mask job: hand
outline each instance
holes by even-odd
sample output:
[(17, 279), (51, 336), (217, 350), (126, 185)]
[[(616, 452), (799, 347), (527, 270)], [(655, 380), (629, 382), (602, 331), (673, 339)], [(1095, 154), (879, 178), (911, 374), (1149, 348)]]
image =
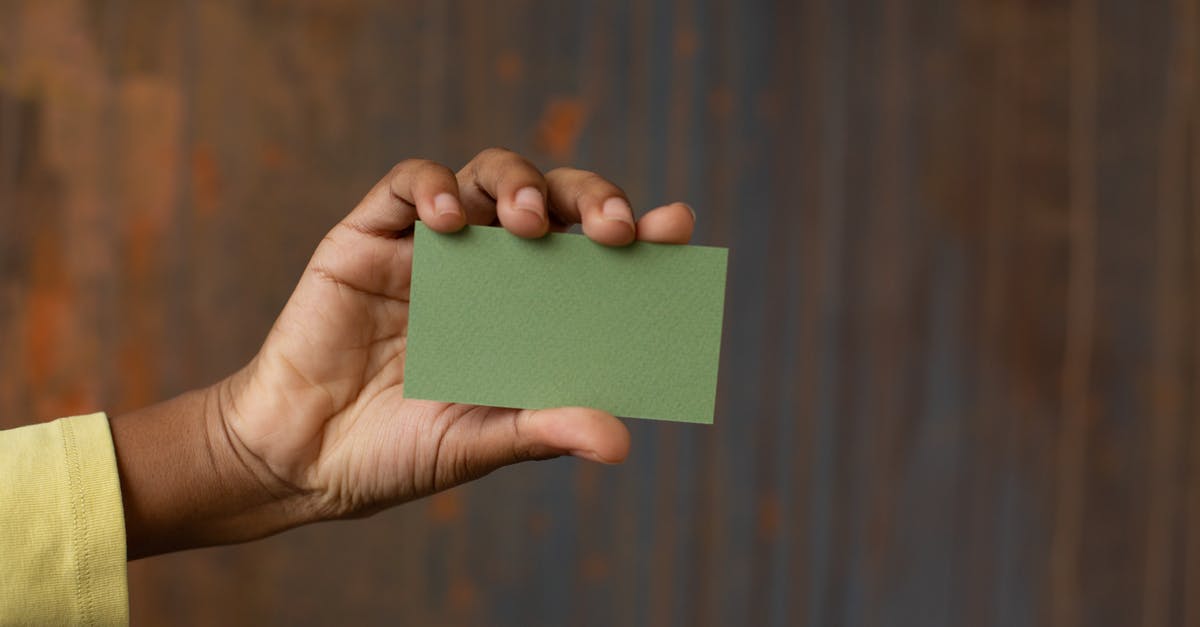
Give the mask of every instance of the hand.
[[(607, 412), (584, 408), (521, 410), (405, 399), (403, 378), (413, 243), (411, 226), (419, 218), (437, 232), (453, 232), (469, 224), (499, 224), (517, 236), (535, 238), (582, 221), (584, 233), (600, 244), (619, 246), (638, 240), (683, 244), (690, 239), (695, 216), (680, 202), (656, 208), (636, 221), (621, 188), (593, 173), (563, 167), (543, 175), (525, 159), (507, 150), (491, 149), (479, 154), (457, 174), (437, 163), (412, 159), (398, 164), (319, 245), (294, 292), (257, 355), (247, 367), (193, 401), (206, 418), (204, 430), (218, 474), (238, 492), (203, 524), (184, 534), (192, 546), (248, 539), (314, 520), (364, 515), (477, 478), (509, 463), (567, 455), (614, 464), (627, 456), (630, 435), (622, 423)], [(114, 438), (122, 430), (114, 419)], [(146, 552), (164, 550), (158, 543)]]

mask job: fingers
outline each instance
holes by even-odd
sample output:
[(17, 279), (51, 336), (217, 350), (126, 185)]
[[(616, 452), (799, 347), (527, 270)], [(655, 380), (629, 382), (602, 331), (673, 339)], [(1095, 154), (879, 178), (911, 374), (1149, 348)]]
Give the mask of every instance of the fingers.
[(686, 244), (690, 241), (695, 225), (695, 213), (686, 203), (677, 202), (656, 208), (645, 214), (637, 223), (637, 240), (644, 241), (671, 244)]
[(554, 223), (564, 225), (582, 223), (584, 233), (598, 243), (620, 247), (636, 240), (674, 244), (687, 244), (694, 228), (695, 215), (685, 203), (675, 203), (656, 208), (637, 221), (623, 189), (593, 172), (571, 168), (558, 168), (543, 176), (536, 167), (520, 155), (497, 147), (481, 152), (456, 175), (443, 165), (420, 159), (403, 160), (380, 181), (346, 219), (343, 224), (361, 232), (393, 238), (410, 227), (417, 218), (439, 232), (454, 232), (469, 224), (491, 224), (497, 219), (507, 230), (522, 237), (533, 238), (544, 236)]
[(444, 166), (428, 160), (410, 159), (399, 163), (375, 186), (345, 220), (346, 224), (359, 231), (386, 236), (393, 236), (410, 227), (417, 217), (437, 231), (450, 232), (460, 229), (466, 224), (466, 217), (458, 197), (458, 184), (453, 172)]
[(559, 221), (566, 224), (582, 223), (584, 233), (596, 242), (613, 246), (627, 245), (635, 240), (636, 230), (632, 209), (624, 192), (616, 185), (592, 172), (570, 168), (559, 168), (547, 173), (548, 194), (553, 215)]
[(545, 198), (547, 183), (540, 171), (523, 157), (505, 149), (493, 148), (480, 152), (458, 175), (459, 186), (463, 191), (462, 197), (472, 224), (489, 224), (494, 215), (507, 230), (522, 237), (533, 238), (540, 237), (548, 233), (549, 223)]
[(412, 160), (403, 162), (394, 169), (389, 186), (392, 194), (403, 202), (415, 206), (420, 219), (433, 229), (442, 232), (451, 232), (461, 229), (466, 223), (466, 216), (458, 197), (458, 184), (454, 173), (445, 166), (428, 160)]

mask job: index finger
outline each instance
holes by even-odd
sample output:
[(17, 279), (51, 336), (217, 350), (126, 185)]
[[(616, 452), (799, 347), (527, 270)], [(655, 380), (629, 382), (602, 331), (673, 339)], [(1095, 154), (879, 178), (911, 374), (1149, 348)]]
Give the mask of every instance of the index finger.
[(424, 159), (410, 159), (398, 163), (371, 190), (343, 222), (358, 231), (393, 238), (410, 227), (418, 216), (433, 229), (444, 232), (456, 231), (465, 225), (466, 218), (458, 198), (458, 185), (453, 173), (444, 166)]

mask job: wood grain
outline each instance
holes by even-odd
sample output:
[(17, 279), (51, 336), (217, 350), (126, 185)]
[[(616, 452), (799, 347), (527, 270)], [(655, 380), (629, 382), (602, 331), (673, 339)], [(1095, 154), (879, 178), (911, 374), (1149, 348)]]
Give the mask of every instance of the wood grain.
[(608, 174), (644, 209), (680, 197), (697, 207), (697, 241), (732, 248), (717, 421), (710, 429), (635, 421), (633, 458), (616, 470), (559, 460), (506, 469), (475, 484), (362, 521), (315, 526), (246, 546), (192, 552), (131, 564), (133, 618), (139, 624), (1026, 625), (1200, 625), (1200, 0), (1028, 2), (855, 0), (449, 1), (158, 2), (154, 0), (0, 0), (0, 427), (98, 409), (120, 411), (214, 381), (253, 355), (318, 239), (395, 160), (418, 155), (457, 165), (490, 144), (519, 149), (545, 168), (569, 163)]

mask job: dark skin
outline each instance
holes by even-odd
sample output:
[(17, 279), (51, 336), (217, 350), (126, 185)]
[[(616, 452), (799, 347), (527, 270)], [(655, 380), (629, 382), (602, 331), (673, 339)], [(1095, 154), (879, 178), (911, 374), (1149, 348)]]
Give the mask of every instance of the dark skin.
[(685, 245), (690, 240), (695, 218), (687, 204), (673, 203), (655, 208), (636, 220), (622, 189), (597, 174), (565, 167), (543, 174), (520, 155), (501, 149), (488, 149), (457, 172), (423, 159), (400, 162), (321, 242), (258, 354), (244, 368), (214, 385), (110, 420), (124, 499), (129, 560), (184, 549), (248, 541), (314, 521), (364, 516), (480, 477), (510, 463), (568, 455), (602, 463), (620, 463), (629, 453), (630, 433), (614, 415), (587, 407), (523, 410), (405, 399), (403, 378), (412, 252), (411, 227), (417, 218), (438, 232), (453, 232), (469, 224), (496, 224), (521, 237), (536, 238), (580, 222), (586, 235), (602, 245), (623, 246), (636, 240)]

